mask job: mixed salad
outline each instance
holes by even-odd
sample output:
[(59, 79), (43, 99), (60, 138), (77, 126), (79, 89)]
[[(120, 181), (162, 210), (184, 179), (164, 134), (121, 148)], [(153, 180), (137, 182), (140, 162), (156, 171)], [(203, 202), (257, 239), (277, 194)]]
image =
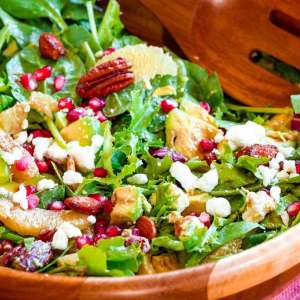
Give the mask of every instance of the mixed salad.
[(96, 6), (94, 1), (76, 0), (1, 0), (0, 7), (0, 265), (25, 271), (76, 276), (128, 276), (138, 274), (151, 274), (189, 267), (216, 260), (252, 247), (273, 238), (300, 221), (300, 170), (299, 131), (300, 96), (292, 95), (293, 108), (247, 107), (238, 105), (224, 95), (217, 76), (165, 49), (152, 46), (127, 33), (120, 19), (120, 9), (117, 0), (110, 0), (105, 11)]

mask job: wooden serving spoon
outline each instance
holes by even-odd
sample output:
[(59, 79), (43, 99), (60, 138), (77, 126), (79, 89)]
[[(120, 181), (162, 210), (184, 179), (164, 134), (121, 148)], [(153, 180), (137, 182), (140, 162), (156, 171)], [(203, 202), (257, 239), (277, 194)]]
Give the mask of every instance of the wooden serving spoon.
[(219, 74), (223, 87), (229, 95), (243, 103), (253, 106), (285, 106), (290, 104), (290, 95), (300, 93), (300, 86), (291, 83), (284, 79), (269, 72), (253, 62), (250, 58), (252, 52), (258, 50), (270, 54), (284, 62), (300, 69), (300, 0), (291, 0), (287, 1), (277, 0), (174, 0), (122, 0), (120, 3), (124, 12), (124, 20), (130, 31), (144, 38), (150, 42), (160, 45), (170, 39), (164, 27), (168, 30), (188, 58), (192, 61), (205, 67), (210, 71), (215, 71)]

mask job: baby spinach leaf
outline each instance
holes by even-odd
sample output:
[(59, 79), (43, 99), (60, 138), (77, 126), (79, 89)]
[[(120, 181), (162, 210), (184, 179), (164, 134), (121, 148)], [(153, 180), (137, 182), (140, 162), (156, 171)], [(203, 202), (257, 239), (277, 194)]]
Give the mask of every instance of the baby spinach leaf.
[(122, 48), (129, 45), (134, 45), (143, 43), (145, 42), (135, 36), (129, 35), (123, 35), (118, 38), (115, 38), (112, 43), (112, 47), (117, 48), (117, 49)]
[(243, 168), (255, 174), (256, 170), (257, 171), (257, 166), (265, 164), (269, 162), (269, 159), (266, 157), (260, 157), (260, 158), (244, 155), (240, 157), (239, 158), (236, 165), (238, 167)]
[(65, 197), (65, 188), (63, 185), (59, 185), (51, 189), (37, 193), (40, 199), (39, 208), (43, 208), (46, 209), (50, 203), (51, 203), (58, 200), (63, 200)]
[(14, 105), (15, 103), (15, 101), (13, 97), (6, 95), (1, 95), (0, 93), (0, 112)]
[(242, 248), (244, 249), (248, 249), (257, 245), (263, 242), (276, 236), (278, 232), (274, 231), (267, 231), (269, 232), (255, 233), (257, 234), (250, 235), (244, 238), (242, 244)]

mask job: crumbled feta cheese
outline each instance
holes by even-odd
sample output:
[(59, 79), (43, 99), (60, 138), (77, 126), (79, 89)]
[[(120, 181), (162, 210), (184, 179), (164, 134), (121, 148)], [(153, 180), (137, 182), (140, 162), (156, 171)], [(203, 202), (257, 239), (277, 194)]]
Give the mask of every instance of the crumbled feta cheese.
[(64, 222), (60, 225), (59, 229), (63, 230), (68, 238), (78, 237), (82, 235), (82, 234), (79, 228), (78, 228), (69, 222)]
[(40, 180), (37, 184), (37, 189), (39, 192), (47, 190), (52, 189), (57, 186), (57, 182), (56, 184), (53, 180), (49, 179), (44, 179)]
[(140, 185), (146, 184), (148, 182), (148, 178), (146, 174), (136, 174), (132, 176), (127, 178), (127, 182), (131, 184), (135, 184)]
[(24, 119), (22, 123), (21, 128), (24, 130), (28, 128), (29, 124), (28, 120), (26, 119)]
[(66, 234), (63, 230), (59, 228), (54, 234), (53, 237), (52, 242), (51, 244), (54, 249), (63, 250), (65, 250), (68, 246), (68, 238)]
[(269, 166), (271, 169), (278, 170), (280, 169), (280, 165), (278, 161), (277, 162), (276, 158), (272, 158), (269, 162)]
[(196, 186), (196, 187), (205, 192), (211, 192), (218, 184), (218, 173), (216, 168), (214, 168), (203, 174), (201, 178), (197, 179)]
[(102, 145), (103, 145), (104, 139), (101, 135), (94, 135), (92, 138), (92, 145), (91, 145), (94, 150), (94, 151), (96, 154)]
[(195, 232), (195, 230), (200, 229), (205, 227), (198, 217), (194, 216), (186, 216), (176, 221), (175, 228), (175, 234), (178, 236), (192, 236)]
[(27, 140), (28, 136), (26, 131), (22, 131), (14, 135), (15, 141), (16, 142), (20, 145), (23, 145)]
[(285, 158), (283, 154), (279, 152), (278, 152), (275, 158), (277, 162), (281, 162), (285, 160)]
[(288, 179), (289, 177), (289, 175), (286, 171), (282, 170), (281, 171), (277, 173), (277, 179), (280, 180)]
[(60, 164), (62, 164), (66, 159), (68, 155), (67, 151), (61, 147), (55, 142), (53, 142), (49, 147), (47, 150), (47, 152), (45, 154), (48, 158)]
[(19, 190), (13, 194), (12, 199), (12, 201), (19, 204), (22, 209), (26, 210), (28, 209), (28, 205), (27, 194), (25, 186), (22, 183), (19, 187)]
[(224, 141), (224, 134), (222, 130), (221, 130), (215, 135), (214, 140), (216, 143), (220, 143), (223, 139)]
[(295, 150), (293, 147), (280, 145), (276, 144), (278, 145), (276, 145), (280, 153), (286, 158), (287, 158), (291, 157)]
[(17, 147), (14, 147), (11, 152), (2, 151), (1, 154), (2, 159), (9, 165), (13, 165), (15, 162), (23, 157), (23, 154), (21, 149)]
[(71, 170), (67, 170), (63, 175), (63, 180), (64, 184), (68, 185), (72, 185), (79, 184), (83, 182), (83, 176), (78, 172)]
[(260, 191), (256, 193), (252, 192), (248, 192), (246, 199), (246, 209), (243, 214), (242, 216), (243, 220), (253, 222), (260, 222), (265, 218), (266, 214), (274, 210), (275, 210), (276, 205), (275, 200), (264, 191)]
[(289, 216), (287, 212), (288, 211), (283, 211), (280, 215), (282, 221), (285, 226), (288, 226), (289, 224)]
[(263, 180), (263, 185), (266, 187), (270, 185), (271, 183), (275, 183), (277, 180), (276, 176), (277, 174), (277, 170), (266, 167), (266, 166), (261, 165), (257, 168), (257, 172), (255, 173), (256, 177)]
[(296, 165), (294, 160), (284, 160), (283, 163), (283, 170), (287, 172), (288, 173), (296, 173)]
[(229, 146), (234, 150), (240, 147), (250, 146), (254, 144), (261, 143), (265, 140), (266, 134), (265, 128), (262, 126), (257, 124), (257, 123), (250, 121), (246, 122), (248, 123), (242, 125), (238, 125), (230, 127), (225, 136), (225, 139), (227, 139), (229, 143)]
[(277, 202), (279, 202), (280, 199), (281, 189), (279, 186), (272, 186), (270, 190), (270, 196)]
[(181, 185), (186, 191), (194, 189), (196, 185), (196, 183), (198, 179), (191, 171), (188, 166), (183, 163), (179, 162), (173, 162), (169, 171), (170, 171), (171, 176), (175, 178)]
[(82, 172), (86, 172), (91, 171), (95, 169), (95, 153), (93, 147), (89, 146), (87, 146), (81, 147), (77, 141), (73, 141), (75, 142), (70, 142), (68, 145), (68, 153), (72, 156), (75, 161), (75, 162), (78, 167)]
[(206, 203), (206, 211), (211, 215), (215, 215), (219, 217), (228, 217), (231, 213), (231, 207), (230, 203), (227, 199), (220, 197), (216, 197), (209, 199)]
[(48, 149), (52, 141), (52, 138), (48, 138), (38, 137), (32, 140), (32, 144), (35, 146), (34, 151), (34, 157), (39, 160), (43, 160), (44, 157), (47, 152)]
[(96, 217), (92, 215), (90, 215), (87, 217), (87, 221), (91, 224), (95, 224), (96, 222)]

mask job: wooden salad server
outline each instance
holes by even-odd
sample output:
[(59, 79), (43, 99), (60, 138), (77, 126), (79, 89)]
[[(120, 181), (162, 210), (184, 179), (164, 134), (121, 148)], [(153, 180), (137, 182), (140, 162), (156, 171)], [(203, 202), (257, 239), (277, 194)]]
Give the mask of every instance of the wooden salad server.
[(122, 0), (120, 2), (126, 25), (131, 32), (145, 39), (150, 43), (162, 45), (166, 40), (166, 30), (171, 34), (186, 56), (192, 61), (207, 68), (211, 72), (216, 71), (227, 94), (245, 104), (253, 106), (287, 106), (290, 102), (290, 95), (300, 93), (300, 86), (292, 83), (278, 76), (271, 73), (253, 62), (250, 58), (253, 52), (258, 50), (268, 54), (300, 70), (300, 0), (246, 0)]

